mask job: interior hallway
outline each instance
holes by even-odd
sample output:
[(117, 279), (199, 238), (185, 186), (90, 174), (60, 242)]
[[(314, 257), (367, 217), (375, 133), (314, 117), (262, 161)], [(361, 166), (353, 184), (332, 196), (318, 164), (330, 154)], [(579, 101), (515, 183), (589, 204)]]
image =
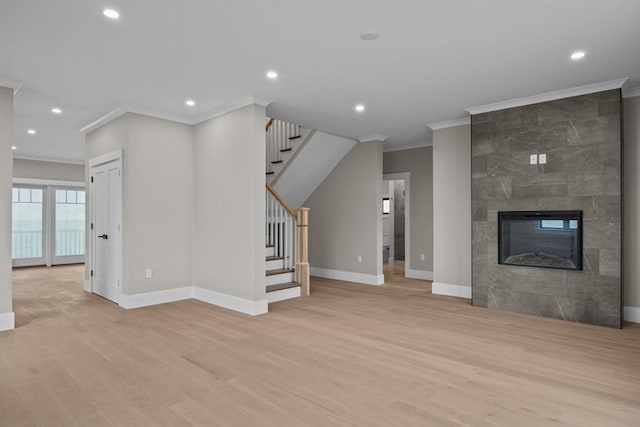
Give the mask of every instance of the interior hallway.
[(107, 300), (82, 292), (82, 266), (15, 270), (14, 288), (17, 329), (0, 334), (0, 426), (56, 425), (65, 426), (403, 426), (501, 426), (572, 426), (635, 425), (640, 417), (640, 325), (630, 324), (619, 330), (476, 308), (457, 298), (430, 295), (428, 282), (406, 280), (390, 271), (385, 286), (362, 285), (312, 278), (312, 296), (271, 304), (269, 313), (255, 318), (192, 300), (126, 311)]

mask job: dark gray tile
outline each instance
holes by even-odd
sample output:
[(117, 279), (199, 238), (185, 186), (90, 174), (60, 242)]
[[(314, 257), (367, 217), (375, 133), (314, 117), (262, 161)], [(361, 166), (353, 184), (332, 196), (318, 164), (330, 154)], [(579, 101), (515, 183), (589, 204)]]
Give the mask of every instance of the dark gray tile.
[(568, 174), (568, 192), (573, 196), (590, 196), (613, 195), (619, 195), (621, 192), (621, 187), (620, 170), (609, 170), (603, 171), (597, 170), (593, 171), (574, 172)]
[(619, 139), (621, 130), (620, 125), (620, 117), (616, 115), (606, 115), (588, 119), (580, 120), (569, 120), (567, 130), (567, 143), (570, 145), (576, 145), (600, 143)]

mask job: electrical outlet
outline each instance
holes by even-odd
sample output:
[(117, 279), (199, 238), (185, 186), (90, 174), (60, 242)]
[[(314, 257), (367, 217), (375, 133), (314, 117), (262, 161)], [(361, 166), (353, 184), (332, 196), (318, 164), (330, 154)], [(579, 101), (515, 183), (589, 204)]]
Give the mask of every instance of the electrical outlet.
[(362, 256), (358, 256), (357, 258), (357, 262), (360, 263), (362, 263)]
[(152, 269), (146, 269), (145, 276), (148, 279), (152, 278), (153, 274)]
[(420, 260), (423, 261), (425, 261), (425, 255), (423, 254), (420, 255)]
[(546, 164), (547, 161), (546, 154), (539, 154), (539, 164)]
[(538, 156), (537, 154), (534, 154), (530, 155), (530, 163), (531, 165), (535, 165), (538, 164)]

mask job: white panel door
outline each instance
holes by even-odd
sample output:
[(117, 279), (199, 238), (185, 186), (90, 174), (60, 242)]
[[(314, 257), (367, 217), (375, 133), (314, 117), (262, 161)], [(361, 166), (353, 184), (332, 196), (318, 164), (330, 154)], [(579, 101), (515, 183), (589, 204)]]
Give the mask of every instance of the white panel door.
[(92, 216), (93, 229), (92, 234), (93, 253), (92, 262), (92, 291), (118, 304), (121, 293), (121, 214), (122, 192), (120, 162), (115, 161), (92, 168), (92, 199), (93, 203)]

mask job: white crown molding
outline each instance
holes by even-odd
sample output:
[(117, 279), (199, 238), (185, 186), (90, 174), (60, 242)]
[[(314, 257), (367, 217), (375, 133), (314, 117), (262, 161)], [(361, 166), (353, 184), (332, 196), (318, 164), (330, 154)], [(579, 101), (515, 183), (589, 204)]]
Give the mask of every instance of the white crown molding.
[(266, 108), (271, 102), (256, 98), (252, 96), (246, 96), (230, 103), (221, 105), (197, 116), (194, 118), (184, 123), (194, 125), (216, 117), (246, 107), (246, 106), (255, 104)]
[(494, 111), (545, 102), (566, 98), (594, 93), (614, 89), (621, 89), (629, 79), (627, 78), (623, 78), (614, 80), (550, 92), (494, 103), (473, 107), (466, 108), (466, 111), (473, 115)]
[(44, 162), (55, 163), (59, 163), (77, 165), (84, 165), (85, 163), (84, 161), (80, 161), (64, 159), (53, 158), (34, 156), (28, 156), (14, 153), (13, 159), (23, 160), (27, 160)]
[(13, 91), (14, 97), (22, 87), (24, 83), (24, 82), (18, 80), (7, 78), (1, 77), (0, 75), (0, 86), (9, 88), (13, 89)]
[(640, 86), (636, 86), (638, 87), (629, 88), (625, 90), (623, 87), (623, 97), (626, 98), (635, 97), (640, 96)]
[(387, 138), (388, 140), (388, 136), (378, 135), (380, 134), (374, 134), (365, 137), (359, 138), (357, 138), (359, 142), (363, 143), (370, 142), (382, 141), (383, 143)]
[(427, 141), (425, 142), (424, 142), (412, 145), (406, 145), (408, 146), (403, 145), (401, 146), (383, 147), (383, 152), (391, 152), (408, 150), (429, 147), (433, 146), (433, 141)]
[(429, 124), (427, 126), (433, 130), (436, 130), (470, 124), (470, 116), (461, 118)]
[(432, 294), (450, 296), (468, 299), (471, 299), (472, 294), (472, 290), (470, 286), (465, 286), (454, 284), (450, 284), (438, 282), (432, 282)]
[(257, 99), (252, 96), (248, 96), (239, 99), (231, 103), (224, 104), (193, 117), (170, 114), (152, 109), (130, 105), (123, 105), (119, 107), (81, 128), (80, 131), (84, 133), (90, 132), (128, 113), (138, 114), (161, 119), (172, 121), (189, 125), (194, 125), (224, 114), (255, 104), (266, 108), (272, 102), (261, 99)]

